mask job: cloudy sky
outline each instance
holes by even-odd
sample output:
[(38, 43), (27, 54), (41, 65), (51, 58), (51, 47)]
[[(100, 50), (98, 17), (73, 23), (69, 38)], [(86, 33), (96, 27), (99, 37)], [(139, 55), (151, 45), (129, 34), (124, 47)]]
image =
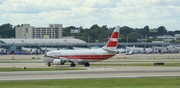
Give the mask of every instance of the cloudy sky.
[(147, 25), (151, 28), (155, 28), (161, 26), (165, 26), (167, 30), (180, 30), (180, 0), (0, 0), (0, 25), (7, 23), (11, 23), (12, 25), (16, 25), (26, 23), (32, 24), (30, 25), (40, 27), (45, 27), (52, 23), (59, 24), (63, 24), (63, 27), (71, 26), (75, 26), (77, 27), (81, 26), (84, 28), (89, 28), (94, 24), (98, 24), (99, 26), (106, 25), (109, 27), (113, 27), (118, 25), (123, 26), (128, 26), (134, 28), (142, 28)]

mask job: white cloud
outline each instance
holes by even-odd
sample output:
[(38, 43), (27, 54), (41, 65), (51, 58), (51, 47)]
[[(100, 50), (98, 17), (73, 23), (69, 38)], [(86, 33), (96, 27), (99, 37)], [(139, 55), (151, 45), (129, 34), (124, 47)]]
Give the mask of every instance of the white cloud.
[(141, 28), (147, 25), (148, 25), (152, 28), (153, 27), (157, 27), (162, 25), (164, 26), (169, 30), (175, 30), (180, 29), (179, 22), (180, 24), (180, 1), (178, 0), (36, 0), (38, 1), (30, 0), (3, 0), (5, 1), (0, 1), (0, 24), (9, 23), (16, 25), (25, 23), (29, 23), (33, 26), (46, 26), (51, 23), (58, 23), (63, 24), (64, 27), (73, 25), (78, 27), (81, 26), (88, 28), (94, 24), (97, 24), (101, 26), (104, 25), (108, 25), (108, 27), (112, 27), (117, 25), (133, 27), (134, 28)]

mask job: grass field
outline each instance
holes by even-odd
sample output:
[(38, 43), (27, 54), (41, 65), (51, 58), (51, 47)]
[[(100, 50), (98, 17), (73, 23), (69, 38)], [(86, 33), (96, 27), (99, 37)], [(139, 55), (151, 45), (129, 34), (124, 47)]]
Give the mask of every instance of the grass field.
[(177, 78), (119, 78), (101, 79), (76, 79), (58, 80), (48, 80), (24, 81), (12, 81), (0, 82), (0, 87), (3, 88), (180, 88), (180, 79), (179, 77)]

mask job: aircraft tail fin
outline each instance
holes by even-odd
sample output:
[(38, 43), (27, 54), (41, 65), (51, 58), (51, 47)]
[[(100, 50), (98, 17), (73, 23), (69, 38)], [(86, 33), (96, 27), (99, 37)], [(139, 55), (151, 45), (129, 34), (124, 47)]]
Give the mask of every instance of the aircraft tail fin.
[(130, 52), (128, 52), (128, 54), (132, 54), (134, 49), (135, 45), (131, 48)]
[(120, 26), (117, 26), (114, 30), (106, 45), (102, 48), (105, 50), (110, 51), (117, 51), (118, 40), (119, 36), (119, 32)]

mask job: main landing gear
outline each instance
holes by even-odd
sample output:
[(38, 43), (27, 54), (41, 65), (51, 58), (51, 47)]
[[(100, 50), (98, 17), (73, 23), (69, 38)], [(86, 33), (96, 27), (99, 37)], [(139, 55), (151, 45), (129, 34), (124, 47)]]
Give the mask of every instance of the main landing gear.
[[(84, 64), (85, 67), (89, 67), (91, 65), (87, 62), (81, 64)], [(75, 63), (71, 62), (70, 67), (75, 67), (77, 65)]]
[(85, 67), (89, 67), (91, 65), (87, 62), (85, 63), (84, 64)]
[(51, 63), (49, 61), (48, 64), (49, 68), (51, 65)]
[(70, 67), (75, 67), (76, 65), (76, 64), (72, 62), (70, 65)]

